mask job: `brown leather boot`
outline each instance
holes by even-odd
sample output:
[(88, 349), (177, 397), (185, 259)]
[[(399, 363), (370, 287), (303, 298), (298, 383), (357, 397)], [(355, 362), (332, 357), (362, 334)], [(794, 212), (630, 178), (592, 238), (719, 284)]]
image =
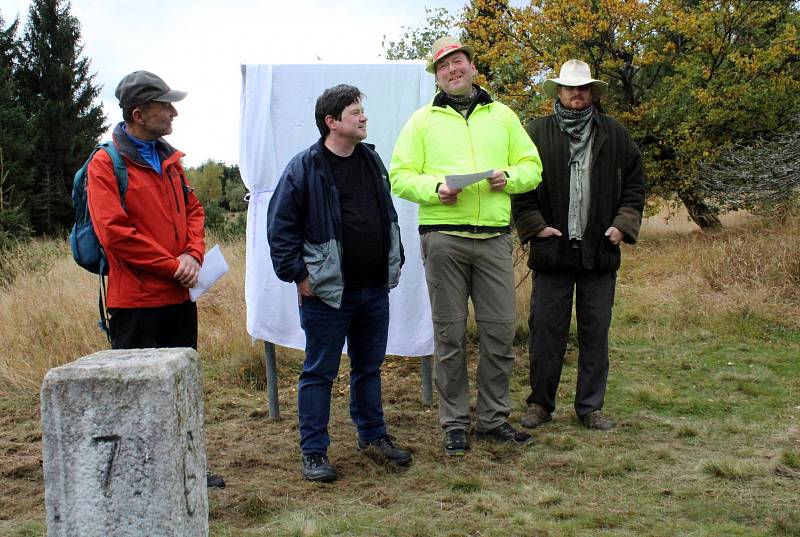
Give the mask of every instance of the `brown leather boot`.
[(596, 410), (582, 417), (580, 421), (583, 423), (586, 428), (591, 430), (608, 431), (614, 428), (615, 424), (611, 419), (603, 415), (600, 410)]
[(528, 405), (527, 413), (520, 423), (523, 427), (532, 429), (552, 420), (551, 414), (543, 407), (535, 403), (532, 403)]

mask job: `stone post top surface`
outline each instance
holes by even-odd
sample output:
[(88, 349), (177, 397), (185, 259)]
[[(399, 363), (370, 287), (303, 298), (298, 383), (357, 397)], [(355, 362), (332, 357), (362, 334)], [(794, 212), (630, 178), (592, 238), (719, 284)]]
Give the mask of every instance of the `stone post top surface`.
[(188, 348), (138, 349), (104, 350), (80, 358), (73, 362), (49, 370), (44, 379), (44, 383), (57, 382), (64, 380), (83, 378), (101, 378), (118, 379), (122, 377), (129, 379), (163, 378), (172, 375), (175, 371), (184, 367), (191, 363), (197, 363), (198, 354), (194, 349)]

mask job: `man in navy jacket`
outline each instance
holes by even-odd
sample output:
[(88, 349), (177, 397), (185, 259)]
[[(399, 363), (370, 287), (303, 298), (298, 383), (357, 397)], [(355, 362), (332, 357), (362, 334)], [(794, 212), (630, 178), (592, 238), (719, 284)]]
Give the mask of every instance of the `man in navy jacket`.
[(337, 376), (342, 350), (346, 339), (351, 363), (350, 386), (350, 413), (358, 432), (357, 448), (399, 468), (411, 464), (411, 454), (396, 447), (387, 433), (382, 410), (380, 368), (385, 356), (389, 317), (388, 292), (398, 284), (403, 257), (397, 216), (391, 198), (386, 169), (373, 147), (361, 142), (368, 136), (361, 92), (353, 86), (339, 85), (325, 91), (316, 101), (315, 118), (321, 137), (319, 141), (293, 158), (283, 172), (269, 205), (268, 216), (268, 237), (274, 269), (278, 277), (297, 286), (301, 325), (306, 335), (306, 356), (298, 386), (298, 410), (303, 477), (311, 481), (326, 482), (336, 480), (336, 471), (326, 455), (329, 442), (328, 427), (332, 382)]

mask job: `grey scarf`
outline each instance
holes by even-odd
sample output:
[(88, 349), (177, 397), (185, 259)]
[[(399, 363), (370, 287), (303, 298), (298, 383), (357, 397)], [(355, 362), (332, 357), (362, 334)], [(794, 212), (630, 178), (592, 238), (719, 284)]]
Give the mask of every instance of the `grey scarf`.
[(446, 102), (462, 115), (465, 117), (474, 100), (476, 99), (478, 93), (477, 88), (473, 85), (471, 92), (467, 95), (459, 96), (452, 95), (445, 93), (446, 97)]
[(573, 110), (563, 107), (556, 98), (554, 108), (556, 117), (560, 130), (569, 136), (570, 156), (569, 164), (570, 172), (570, 198), (568, 218), (568, 231), (570, 239), (581, 240), (586, 227), (590, 197), (590, 189), (589, 172), (591, 164), (591, 148), (593, 136), (592, 121), (595, 106), (590, 106), (583, 110)]

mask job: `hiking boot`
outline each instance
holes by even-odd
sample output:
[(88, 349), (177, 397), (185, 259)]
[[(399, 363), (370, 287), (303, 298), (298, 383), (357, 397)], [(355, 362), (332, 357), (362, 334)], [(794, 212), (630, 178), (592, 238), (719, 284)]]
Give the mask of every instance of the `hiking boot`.
[(615, 423), (611, 419), (603, 415), (600, 410), (596, 410), (584, 416), (580, 420), (586, 428), (591, 430), (608, 431), (614, 429)]
[(330, 462), (326, 453), (316, 453), (302, 454), (302, 475), (306, 480), (314, 482), (331, 482), (336, 480), (337, 476), (335, 468)]
[(408, 451), (395, 447), (393, 443), (394, 438), (387, 434), (371, 441), (357, 440), (357, 449), (379, 463), (388, 463), (398, 467), (406, 467), (411, 464), (412, 458)]
[(218, 475), (212, 474), (209, 470), (205, 470), (205, 474), (207, 482), (207, 488), (225, 488), (225, 482), (223, 477)]
[(528, 404), (527, 413), (520, 423), (524, 427), (530, 429), (536, 428), (543, 424), (551, 421), (552, 417), (550, 412), (540, 405), (535, 403)]
[(488, 440), (500, 443), (511, 443), (519, 445), (525, 445), (533, 443), (533, 439), (531, 435), (525, 432), (515, 430), (508, 422), (504, 422), (503, 424), (489, 431), (476, 433), (479, 440)]
[(469, 443), (467, 437), (466, 431), (463, 429), (453, 429), (445, 433), (444, 446), (444, 451), (447, 456), (452, 457), (462, 457), (466, 455), (466, 451), (470, 449)]

